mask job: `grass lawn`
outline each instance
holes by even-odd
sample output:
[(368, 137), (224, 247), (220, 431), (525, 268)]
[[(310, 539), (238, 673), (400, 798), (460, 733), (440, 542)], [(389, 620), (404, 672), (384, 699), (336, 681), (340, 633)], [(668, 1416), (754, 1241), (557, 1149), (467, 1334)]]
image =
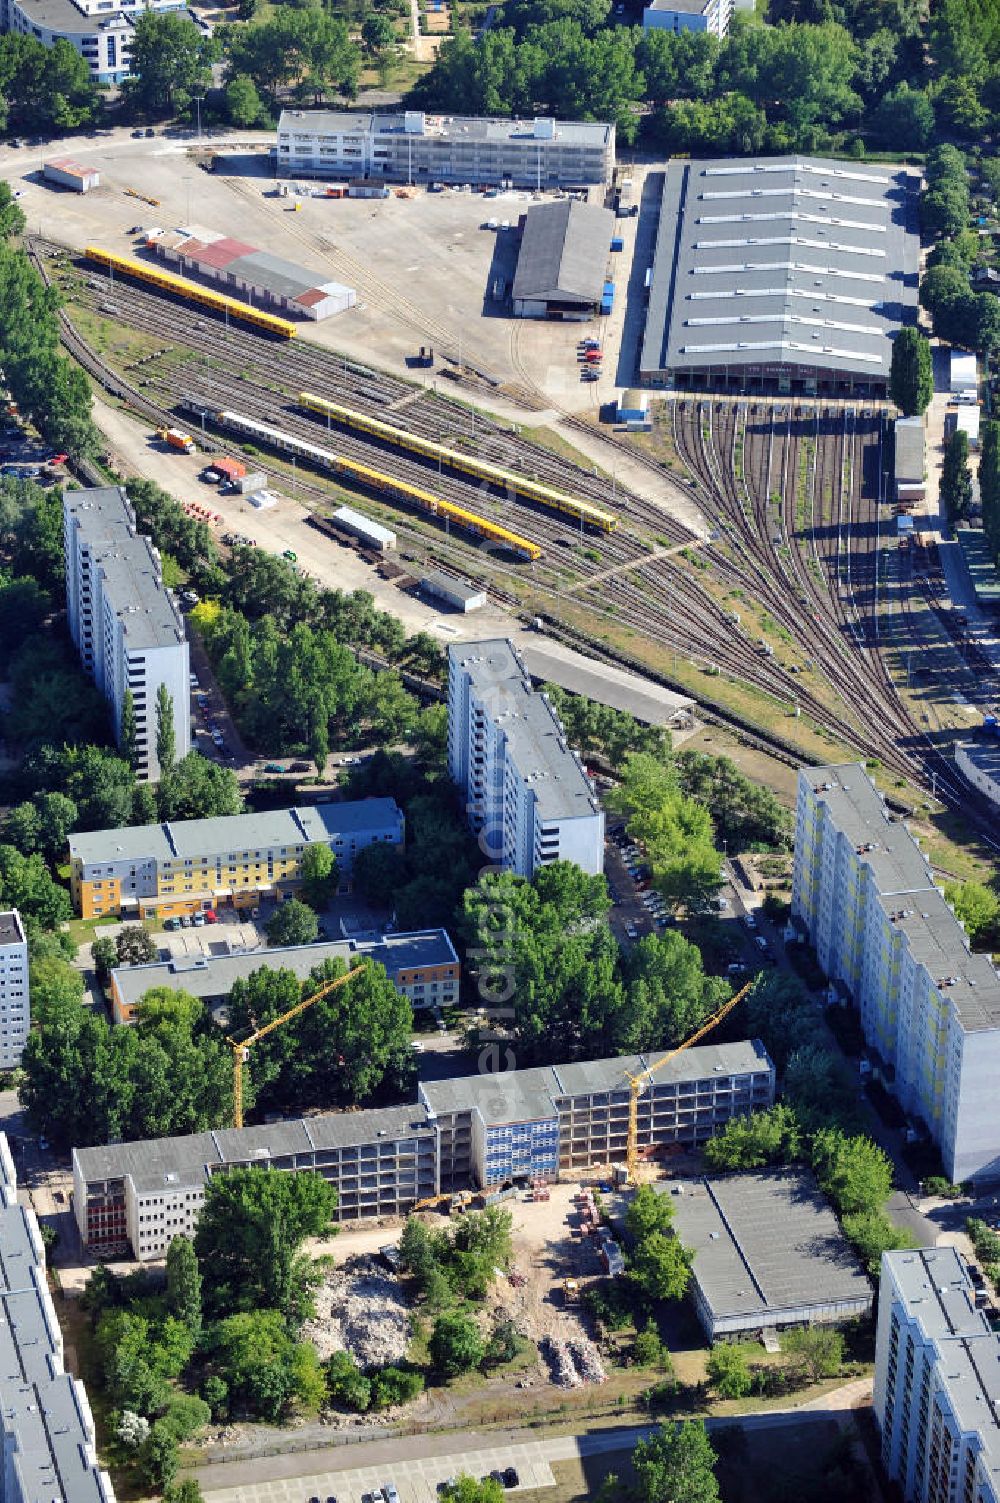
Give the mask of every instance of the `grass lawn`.
[(67, 922), (65, 929), (76, 947), (93, 942), (96, 930), (121, 922), (117, 915), (107, 915), (92, 919), (74, 919)]

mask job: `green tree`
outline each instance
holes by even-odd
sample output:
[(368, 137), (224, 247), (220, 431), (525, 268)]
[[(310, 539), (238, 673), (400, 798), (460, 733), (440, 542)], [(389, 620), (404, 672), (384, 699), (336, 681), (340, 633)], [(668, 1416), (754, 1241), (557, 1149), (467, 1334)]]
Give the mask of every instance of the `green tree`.
[(327, 1364), (327, 1383), (330, 1399), (335, 1405), (357, 1413), (364, 1413), (369, 1408), (371, 1401), (371, 1382), (359, 1369), (351, 1354), (345, 1351), (333, 1353)]
[(319, 912), (325, 909), (336, 892), (339, 879), (338, 866), (331, 847), (321, 842), (315, 842), (306, 847), (302, 863), (302, 893), (304, 902)]
[(136, 966), (148, 963), (156, 959), (158, 955), (158, 948), (150, 932), (142, 924), (125, 924), (119, 931), (115, 939), (115, 946), (119, 966)]
[(173, 1238), (168, 1249), (166, 1264), (166, 1301), (168, 1310), (196, 1337), (200, 1334), (202, 1318), (201, 1286), (202, 1280), (194, 1247), (187, 1237), (179, 1236)]
[(923, 332), (915, 326), (903, 326), (894, 339), (890, 372), (890, 392), (892, 399), (905, 417), (924, 414), (933, 394), (933, 379), (930, 344)]
[(304, 903), (294, 898), (279, 904), (265, 927), (268, 945), (272, 947), (295, 946), (313, 943), (318, 938), (319, 924), (316, 913)]
[(196, 1479), (186, 1478), (169, 1484), (163, 1489), (163, 1503), (204, 1503), (204, 1498), (199, 1484)]
[(376, 842), (357, 852), (353, 869), (353, 887), (368, 902), (379, 907), (391, 907), (396, 894), (406, 879), (407, 866), (404, 852), (397, 847), (384, 842)]
[(967, 433), (956, 428), (947, 442), (941, 474), (940, 495), (948, 518), (953, 524), (968, 517), (971, 508), (973, 496), (971, 473), (969, 466), (969, 443)]
[(675, 769), (643, 753), (629, 754), (618, 786), (608, 797), (608, 807), (627, 817), (629, 833), (644, 847), (648, 864), (652, 869), (654, 885), (673, 906), (701, 907), (720, 884), (721, 853), (715, 849), (711, 816), (706, 808), (680, 790)]
[(504, 1486), (492, 1477), (485, 1477), (479, 1480), (467, 1473), (462, 1473), (447, 1482), (440, 1491), (440, 1497), (447, 1503), (502, 1503), (505, 1497)]
[(1000, 948), (1000, 900), (992, 889), (980, 883), (968, 881), (946, 883), (944, 889), (945, 897), (966, 929), (973, 949), (995, 950)]
[(212, 59), (212, 46), (186, 14), (147, 11), (137, 18), (131, 49), (130, 75), (122, 90), (135, 109), (155, 114), (185, 109), (196, 92), (204, 92), (211, 83), (209, 64)]
[(231, 123), (239, 128), (251, 128), (263, 124), (269, 117), (254, 81), (244, 74), (239, 74), (230, 79), (225, 90), (225, 100), (227, 113)]
[[(304, 1343), (298, 1344), (289, 1333), (285, 1319), (277, 1309), (255, 1308), (227, 1316), (209, 1326), (205, 1340), (206, 1354), (214, 1372), (223, 1379), (233, 1411), (276, 1424), (284, 1418), (296, 1400), (309, 1407), (319, 1402), (326, 1388), (314, 1348)], [(260, 1177), (295, 1181), (303, 1176), (265, 1174)]]
[(704, 1146), (705, 1161), (709, 1168), (718, 1171), (744, 1171), (793, 1162), (800, 1156), (803, 1146), (799, 1123), (793, 1110), (784, 1102), (769, 1109), (730, 1119)]
[(815, 1134), (812, 1145), (812, 1164), (821, 1185), (842, 1215), (879, 1210), (884, 1204), (892, 1191), (892, 1163), (882, 1149), (866, 1137), (848, 1137), (835, 1128), (824, 1128)]
[(458, 1311), (442, 1313), (434, 1322), (429, 1342), (429, 1352), (432, 1365), (444, 1378), (451, 1378), (479, 1366), (483, 1359), (484, 1345), (476, 1323)]
[(117, 948), (113, 939), (98, 936), (93, 942), (91, 948), (91, 958), (101, 985), (106, 986), (111, 972), (118, 964)]
[(243, 812), (244, 806), (236, 773), (193, 751), (161, 774), (156, 796), (158, 818), (169, 821), (237, 815)]
[(844, 1357), (844, 1336), (837, 1328), (826, 1325), (794, 1328), (781, 1335), (782, 1350), (791, 1356), (810, 1381), (815, 1382), (838, 1375), (842, 1366)]
[(895, 1226), (883, 1210), (876, 1210), (845, 1214), (842, 1218), (842, 1226), (845, 1234), (857, 1252), (871, 1277), (877, 1280), (880, 1275), (882, 1255), (885, 1251), (911, 1248), (917, 1245), (912, 1233), (908, 1229)]
[(0, 898), (6, 907), (19, 909), (31, 937), (38, 929), (52, 930), (71, 917), (71, 907), (68, 893), (54, 882), (40, 854), (24, 856), (12, 846), (0, 843)]
[(210, 1180), (196, 1231), (195, 1248), (203, 1277), (205, 1299), (212, 1310), (279, 1310), (291, 1313), (301, 1299), (304, 1270), (298, 1254), (306, 1237), (328, 1235), (337, 1193), (319, 1174), (268, 1172), (256, 1169), (237, 1169)]
[(119, 737), (119, 746), (123, 757), (134, 770), (137, 766), (138, 754), (138, 739), (134, 697), (131, 689), (127, 687), (123, 699)]
[(748, 1395), (754, 1385), (749, 1363), (749, 1348), (747, 1343), (719, 1343), (712, 1348), (707, 1365), (708, 1381), (721, 1399), (739, 1399)]
[(55, 956), (32, 960), (29, 971), (30, 1014), (32, 1022), (37, 1026), (44, 1027), (47, 1021), (57, 1015), (63, 1007), (73, 1008), (82, 1005), (85, 992), (83, 975), (66, 961)]
[(637, 1494), (642, 1503), (718, 1503), (719, 1491), (714, 1471), (716, 1457), (703, 1421), (691, 1421), (666, 1427), (636, 1444), (633, 1459), (637, 1482)]
[(148, 1484), (160, 1493), (172, 1484), (179, 1466), (179, 1454), (176, 1440), (164, 1420), (157, 1420), (152, 1426), (149, 1436), (140, 1449), (139, 1457), (142, 1474)]
[[(164, 683), (158, 686), (156, 697), (156, 755), (161, 777), (171, 771), (176, 759), (176, 742), (173, 699)], [(146, 16), (138, 18), (142, 21)]]

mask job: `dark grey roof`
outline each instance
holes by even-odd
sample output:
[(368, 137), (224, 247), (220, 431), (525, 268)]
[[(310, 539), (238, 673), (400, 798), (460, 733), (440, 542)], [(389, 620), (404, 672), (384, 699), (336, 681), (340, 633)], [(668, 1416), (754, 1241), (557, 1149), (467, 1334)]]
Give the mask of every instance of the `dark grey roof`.
[(605, 280), (615, 216), (608, 210), (569, 198), (530, 207), (527, 212), (513, 285), (513, 300), (554, 301), (573, 301), (588, 305), (599, 302)]
[(809, 1175), (791, 1169), (692, 1181), (672, 1181), (654, 1187), (662, 1193), (670, 1193), (677, 1237), (694, 1253), (693, 1271), (706, 1304), (716, 1319), (735, 1316), (772, 1315), (803, 1307), (872, 1300), (872, 1289), (833, 1212)]
[(924, 434), (923, 419), (919, 417), (897, 418), (894, 427), (895, 450), (894, 473), (896, 482), (907, 484), (921, 483), (924, 479)]
[(962, 749), (965, 755), (977, 770), (1000, 786), (1000, 741), (984, 734), (982, 738), (962, 743)]
[(25, 936), (18, 911), (14, 909), (9, 911), (0, 912), (0, 945), (7, 946), (24, 943)]
[(72, 519), (103, 574), (103, 594), (122, 623), (126, 650), (139, 650), (173, 645), (186, 639), (181, 612), (163, 583), (159, 556), (150, 539), (137, 533), (134, 513), (123, 487), (111, 486), (63, 492), (64, 517)]
[(274, 296), (294, 299), (316, 290), (332, 295), (349, 293), (350, 289), (332, 280), (322, 272), (309, 269), (265, 251), (257, 250), (238, 257), (226, 264), (225, 270), (255, 286), (263, 288)]
[(421, 585), (436, 594), (441, 594), (458, 599), (466, 603), (483, 597), (485, 592), (481, 585), (475, 585), (456, 576), (437, 569), (422, 577)]
[(901, 324), (912, 320), (916, 308), (919, 240), (916, 214), (918, 177), (901, 168), (791, 157), (756, 161), (752, 158), (670, 163), (666, 173), (641, 364), (643, 375), (720, 366), (773, 365), (816, 367), (864, 379), (887, 379), (893, 338)]
[(644, 724), (667, 725), (681, 712), (691, 708), (695, 701), (645, 678), (613, 665), (592, 660), (573, 650), (542, 638), (530, 639), (526, 637), (517, 646), (532, 679), (547, 682), (629, 714)]
[[(540, 141), (544, 147), (554, 142), (577, 146), (601, 147), (606, 145), (614, 128), (610, 123), (555, 120), (551, 134), (538, 134), (537, 121), (495, 117), (438, 116), (423, 115), (423, 128), (412, 132), (415, 138), (428, 138), (439, 141)], [(419, 116), (419, 112), (295, 110), (284, 109), (279, 120), (278, 132), (337, 133), (372, 133), (376, 135), (404, 135), (407, 113)]]

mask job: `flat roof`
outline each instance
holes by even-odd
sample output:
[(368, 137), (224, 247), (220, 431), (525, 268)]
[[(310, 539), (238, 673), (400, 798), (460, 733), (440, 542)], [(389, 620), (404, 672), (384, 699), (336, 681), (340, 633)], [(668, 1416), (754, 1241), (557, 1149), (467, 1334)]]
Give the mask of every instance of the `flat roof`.
[(756, 161), (752, 158), (670, 162), (667, 166), (640, 366), (644, 373), (780, 364), (821, 369), (863, 378), (888, 379), (894, 334), (916, 314), (918, 269), (917, 175), (897, 166), (864, 168), (861, 164), (794, 156)]
[(645, 9), (657, 12), (685, 14), (704, 14), (710, 7), (712, 0), (651, 0)]
[(1000, 739), (983, 734), (982, 738), (962, 743), (962, 750), (970, 762), (987, 777), (1000, 784)]
[(684, 1181), (668, 1181), (653, 1187), (670, 1196), (677, 1238), (694, 1253), (693, 1272), (706, 1304), (715, 1319), (759, 1314), (763, 1318), (806, 1307), (843, 1303), (872, 1302), (872, 1287), (829, 1206), (810, 1175), (793, 1169)]
[(144, 650), (175, 645), (187, 639), (182, 614), (163, 583), (159, 554), (148, 537), (137, 533), (135, 516), (123, 487), (113, 486), (63, 492), (64, 515), (76, 521), (80, 540), (87, 545), (103, 576), (102, 594), (122, 623), (127, 649)]
[(665, 726), (694, 706), (693, 699), (612, 664), (601, 663), (555, 641), (521, 638), (517, 649), (531, 677), (540, 683), (548, 682), (628, 714), (645, 724)]
[(949, 370), (952, 389), (963, 389), (976, 387), (978, 382), (978, 365), (976, 353), (953, 348), (950, 352), (950, 359)]
[(508, 741), (511, 758), (535, 798), (542, 820), (588, 817), (601, 811), (581, 762), (570, 750), (561, 723), (545, 697), (534, 692), (522, 661), (510, 640), (491, 639), (448, 646), (451, 665), (467, 672), (477, 693), (495, 696), (501, 708), (491, 716)]
[(332, 520), (341, 522), (347, 526), (361, 529), (367, 535), (389, 546), (395, 546), (397, 539), (395, 532), (352, 508), (342, 505), (332, 514)]
[[(657, 1055), (648, 1054), (451, 1078), (420, 1083), (420, 1096), (437, 1115), (478, 1109), (487, 1125), (515, 1121), (551, 1120), (557, 1116), (559, 1102), (566, 1098), (607, 1093), (628, 1094), (628, 1074), (641, 1072), (656, 1063)], [(730, 1044), (695, 1046), (663, 1064), (650, 1088), (654, 1095), (679, 1083), (713, 1078), (720, 1073), (737, 1074), (773, 1069), (760, 1041), (741, 1041)]]
[(69, 36), (96, 34), (111, 19), (117, 18), (106, 14), (87, 16), (68, 0), (19, 0), (19, 5), (30, 22), (40, 27)]
[(22, 922), (18, 910), (13, 909), (6, 911), (0, 912), (0, 945), (9, 946), (26, 943)]
[(898, 418), (894, 426), (895, 450), (894, 471), (896, 482), (924, 482), (924, 426), (922, 417)]
[(994, 607), (1000, 605), (1000, 570), (993, 556), (992, 550), (982, 530), (970, 528), (955, 528), (955, 537), (961, 548), (977, 599), (982, 603)]
[(98, 169), (92, 166), (83, 165), (70, 157), (50, 159), (43, 164), (45, 169), (52, 168), (81, 177), (85, 177), (98, 174)]
[(352, 295), (354, 290), (330, 279), (323, 271), (313, 269), (208, 228), (193, 225), (189, 230), (163, 234), (152, 243), (194, 266), (213, 272), (222, 270), (273, 295), (293, 300), (308, 299), (311, 304), (319, 300), (314, 294), (325, 296)]
[(411, 135), (415, 138), (426, 137), (451, 140), (503, 141), (537, 140), (546, 146), (563, 142), (574, 145), (607, 146), (613, 135), (614, 127), (612, 123), (556, 120), (542, 129), (551, 129), (551, 134), (538, 134), (535, 119), (523, 120), (513, 118), (423, 114), (423, 129), (405, 130), (406, 115), (419, 119), (422, 112), (386, 111), (364, 111), (294, 110), (284, 109), (279, 119), (278, 131), (339, 134)]
[(447, 931), (441, 929), (388, 935), (376, 940), (347, 939), (293, 947), (270, 948), (247, 952), (178, 957), (137, 966), (116, 967), (110, 975), (123, 1006), (134, 1006), (153, 986), (184, 990), (201, 999), (226, 996), (238, 980), (245, 980), (261, 970), (291, 970), (301, 982), (328, 960), (341, 959), (349, 964), (364, 958), (383, 965), (392, 980), (402, 971), (415, 967), (458, 964), (458, 958)]
[(571, 302), (590, 306), (600, 300), (606, 277), (610, 247), (615, 221), (610, 210), (568, 198), (529, 207), (526, 214), (512, 290), (513, 300)]
[(904, 823), (891, 815), (861, 763), (802, 769), (799, 776), (809, 782), (817, 799), (828, 807), (834, 825), (855, 848), (860, 862), (871, 868), (880, 904), (892, 927), (904, 935), (913, 958), (926, 966), (933, 983), (953, 1007), (960, 1026), (969, 1032), (1000, 1027), (1000, 977), (985, 954), (972, 954), (965, 931), (933, 880), (929, 864)]
[(1000, 1337), (991, 1329), (984, 1311), (975, 1309), (975, 1296), (964, 1260), (954, 1247), (936, 1247), (907, 1251), (894, 1251), (883, 1254), (883, 1269), (891, 1275), (908, 1316), (919, 1326), (926, 1340), (933, 1343), (937, 1359), (936, 1378), (943, 1389), (962, 1432), (980, 1436), (979, 1463), (992, 1479), (995, 1492), (1000, 1482)]
[(69, 839), (70, 857), (86, 864), (151, 858), (164, 863), (207, 854), (228, 855), (242, 850), (304, 845), (364, 831), (402, 831), (403, 815), (393, 799), (380, 797), (339, 803), (332, 802), (229, 816), (75, 833)]

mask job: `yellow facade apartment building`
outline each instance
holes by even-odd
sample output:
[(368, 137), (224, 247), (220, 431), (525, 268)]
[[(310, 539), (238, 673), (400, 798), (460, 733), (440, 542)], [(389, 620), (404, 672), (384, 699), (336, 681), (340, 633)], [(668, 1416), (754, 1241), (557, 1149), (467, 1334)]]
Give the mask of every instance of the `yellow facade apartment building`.
[(377, 841), (402, 847), (405, 835), (404, 815), (392, 798), (372, 798), (351, 802), (333, 802), (233, 816), (174, 822), (75, 834), (69, 840), (71, 894), (75, 910), (83, 919), (111, 915), (161, 919), (229, 905), (250, 908), (263, 897), (283, 896), (301, 883), (303, 855), (310, 844), (327, 844), (336, 856), (342, 889), (349, 887), (356, 853)]

